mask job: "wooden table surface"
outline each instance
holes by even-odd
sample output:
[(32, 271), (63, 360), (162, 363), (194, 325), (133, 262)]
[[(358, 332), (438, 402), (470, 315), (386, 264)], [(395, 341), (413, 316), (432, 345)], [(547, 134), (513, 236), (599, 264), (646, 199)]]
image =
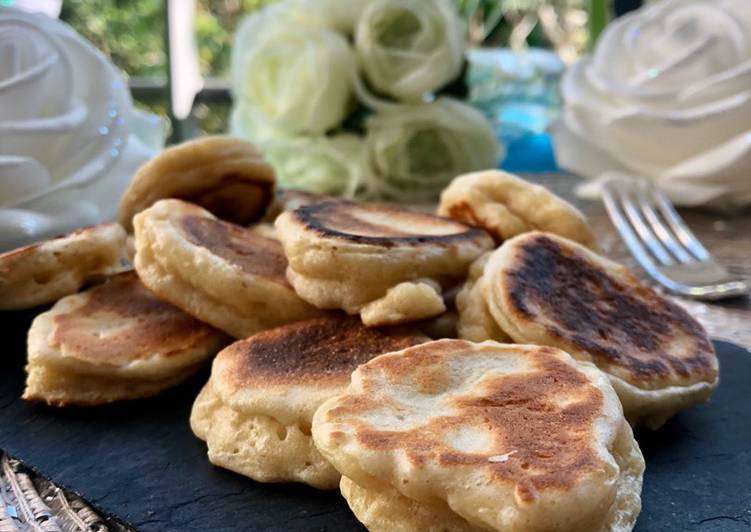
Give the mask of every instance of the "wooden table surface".
[[(732, 272), (747, 279), (751, 279), (751, 211), (734, 215), (729, 215), (691, 209), (681, 209), (681, 214), (703, 244)], [(582, 200), (576, 197), (575, 188), (582, 180), (568, 174), (531, 174), (524, 177), (530, 180), (542, 184), (578, 206), (588, 217), (603, 249), (609, 257), (627, 265), (646, 280), (646, 276), (630, 255), (609, 218), (601, 202)], [(731, 341), (751, 351), (751, 299), (745, 298), (716, 303), (705, 303), (674, 296), (676, 301), (686, 307), (704, 326), (713, 338)]]

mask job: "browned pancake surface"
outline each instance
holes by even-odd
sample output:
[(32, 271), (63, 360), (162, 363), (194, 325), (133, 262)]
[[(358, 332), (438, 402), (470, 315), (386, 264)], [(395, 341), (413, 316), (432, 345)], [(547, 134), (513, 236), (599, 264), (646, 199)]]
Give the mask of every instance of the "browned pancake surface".
[(217, 334), (213, 328), (189, 316), (170, 304), (160, 300), (143, 286), (134, 273), (128, 272), (113, 277), (110, 282), (98, 286), (84, 293), (85, 303), (70, 312), (54, 315), (53, 330), (50, 342), (77, 358), (95, 363), (119, 364), (155, 356), (168, 357), (179, 354)]
[(591, 354), (598, 365), (613, 369), (615, 374), (649, 387), (658, 387), (672, 382), (689, 383), (715, 379), (717, 372), (716, 357), (713, 348), (703, 328), (682, 308), (636, 280), (624, 283), (571, 248), (565, 248), (549, 237), (539, 235), (525, 243), (515, 259), (516, 267), (505, 273), (513, 313), (526, 320), (545, 324), (550, 334), (561, 340), (563, 349), (570, 347)]
[(192, 244), (206, 248), (212, 253), (247, 273), (255, 275), (286, 285), (288, 284), (285, 275), (287, 261), (281, 245), (278, 241), (264, 237), (255, 232), (239, 226), (208, 217), (189, 215), (179, 217), (178, 225), (182, 233)]
[(326, 201), (303, 206), (292, 212), (297, 220), (308, 228), (323, 236), (334, 237), (360, 243), (387, 246), (410, 244), (417, 245), (423, 243), (438, 244), (481, 239), (487, 236), (483, 230), (469, 227), (449, 219), (378, 204), (357, 203), (346, 201)]
[(101, 225), (88, 226), (74, 230), (68, 234), (63, 235), (30, 244), (25, 246), (0, 253), (0, 268), (5, 264), (2, 263), (11, 263), (24, 257), (34, 254), (37, 249), (46, 244), (61, 239), (84, 235), (87, 233), (95, 231), (96, 229), (111, 224), (99, 224)]
[(496, 244), (499, 245), (506, 239), (497, 227), (487, 224), (484, 218), (476, 213), (475, 208), (472, 204), (466, 201), (461, 201), (450, 205), (448, 214), (451, 218), (462, 222), (470, 226), (475, 227), (482, 228), (490, 234)]
[(246, 340), (237, 342), (226, 348), (219, 356), (230, 361), (231, 369), (228, 374), (236, 388), (257, 385), (320, 383), (346, 385), (353, 370), (359, 365), (381, 354), (398, 350), (427, 341), (426, 337), (412, 329), (396, 327), (379, 329), (365, 327), (358, 318), (337, 314), (287, 325), (259, 333)]
[[(484, 471), (488, 477), (514, 484), (517, 498), (525, 502), (534, 501), (541, 489), (568, 489), (584, 476), (609, 468), (599, 457), (594, 443), (597, 439), (594, 426), (603, 409), (603, 393), (570, 364), (551, 354), (558, 350), (545, 347), (531, 349), (525, 346), (518, 347), (531, 368), (525, 372), (488, 374), (481, 390), (453, 391), (462, 385), (455, 381), (446, 357), (457, 360), (451, 353), (466, 351), (473, 345), (460, 339), (421, 345), (408, 350), (403, 356), (378, 359), (367, 365), (361, 393), (344, 397), (328, 416), (354, 427), (356, 439), (365, 447), (379, 451), (403, 450), (407, 458), (418, 468), (432, 462), (444, 467), (469, 467)], [(377, 414), (392, 397), (380, 392), (381, 380), (369, 378), (370, 374), (385, 375), (390, 387), (414, 389), (418, 394), (437, 395), (446, 392), (447, 398), (435, 399), (435, 411), (428, 421), (409, 429), (379, 430), (369, 420), (378, 419)], [(484, 451), (463, 450), (449, 443), (451, 435), (469, 429), (471, 434), (480, 433), (490, 441)], [(467, 357), (481, 357), (482, 353), (468, 353)], [(406, 408), (395, 404), (397, 411)], [(333, 438), (344, 436), (335, 432)]]
[(34, 254), (39, 248), (42, 245), (49, 241), (43, 241), (7, 251), (0, 254), (0, 268), (4, 269), (24, 258)]
[(186, 194), (181, 195), (180, 199), (199, 205), (229, 221), (242, 225), (247, 225), (260, 219), (266, 208), (271, 202), (275, 185), (273, 181), (262, 179), (249, 179), (248, 175), (231, 173), (223, 176), (212, 184)]

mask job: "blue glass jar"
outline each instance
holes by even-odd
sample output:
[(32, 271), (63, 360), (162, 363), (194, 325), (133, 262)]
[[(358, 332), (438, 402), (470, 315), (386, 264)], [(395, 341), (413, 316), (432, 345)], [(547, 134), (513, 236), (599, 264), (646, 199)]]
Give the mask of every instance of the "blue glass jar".
[(559, 84), (565, 65), (555, 53), (548, 50), (533, 48), (519, 52), (506, 48), (477, 48), (469, 51), (467, 55), (469, 64), (468, 77), (470, 103), (479, 109), (490, 121), (499, 137), (506, 146), (507, 154), (501, 165), (503, 169), (516, 172), (548, 172), (557, 170), (550, 138), (546, 131), (548, 127), (559, 115), (561, 107)]

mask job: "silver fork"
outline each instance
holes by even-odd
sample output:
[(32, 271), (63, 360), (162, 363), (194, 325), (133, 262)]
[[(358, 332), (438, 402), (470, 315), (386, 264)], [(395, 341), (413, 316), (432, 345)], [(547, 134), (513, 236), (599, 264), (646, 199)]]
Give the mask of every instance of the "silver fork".
[(696, 299), (715, 300), (748, 294), (751, 287), (748, 282), (730, 274), (707, 250), (699, 241), (676, 211), (667, 196), (652, 183), (643, 179), (617, 178), (613, 177), (603, 184), (603, 199), (609, 215), (633, 257), (652, 278), (671, 292)]

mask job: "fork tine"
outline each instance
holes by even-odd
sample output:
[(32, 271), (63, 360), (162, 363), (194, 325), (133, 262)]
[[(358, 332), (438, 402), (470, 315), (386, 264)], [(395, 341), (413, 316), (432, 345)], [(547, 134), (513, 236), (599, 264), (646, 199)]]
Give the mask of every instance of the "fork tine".
[(689, 253), (676, 238), (671, 229), (656, 211), (654, 207), (654, 196), (647, 193), (650, 187), (646, 182), (642, 181), (637, 188), (636, 194), (639, 207), (644, 217), (657, 237), (679, 263), (688, 263), (696, 261), (695, 257)]
[(614, 185), (614, 188), (619, 195), (624, 213), (639, 237), (649, 251), (661, 265), (669, 266), (675, 264), (675, 262), (658, 238), (644, 219), (632, 196), (634, 190), (632, 182), (627, 183), (620, 181)]
[[(602, 185), (602, 195), (606, 209), (612, 221), (632, 255), (649, 276), (668, 290), (691, 298), (713, 300), (747, 294), (751, 291), (751, 284), (732, 276), (716, 262), (690, 231), (664, 195), (655, 187), (643, 184), (641, 195), (634, 191), (633, 181), (613, 176)], [(651, 231), (661, 232), (659, 228), (664, 229), (669, 237), (676, 236), (697, 258), (704, 253), (707, 260), (676, 264), (663, 247), (664, 242)], [(672, 263), (660, 265), (660, 253), (665, 254)], [(641, 211), (634, 203), (632, 195), (639, 195), (639, 206), (648, 206)], [(657, 221), (651, 228), (645, 224), (644, 217), (650, 222)], [(676, 247), (686, 252), (677, 241), (672, 240)], [(674, 235), (665, 227), (663, 220), (667, 222)], [(656, 202), (658, 211), (653, 210)], [(647, 194), (646, 200), (642, 194)]]
[(648, 183), (646, 187), (652, 197), (657, 205), (660, 212), (676, 236), (697, 260), (708, 260), (712, 258), (708, 250), (702, 245), (677, 212), (670, 201), (663, 192), (658, 189), (653, 183)]
[(617, 191), (616, 187), (613, 181), (609, 181), (604, 184), (602, 189), (603, 195), (603, 200), (607, 211), (612, 221), (616, 227), (628, 249), (640, 265), (652, 276), (659, 274), (656, 264), (648, 251), (644, 246), (620, 207), (618, 199), (620, 199), (620, 191)]

